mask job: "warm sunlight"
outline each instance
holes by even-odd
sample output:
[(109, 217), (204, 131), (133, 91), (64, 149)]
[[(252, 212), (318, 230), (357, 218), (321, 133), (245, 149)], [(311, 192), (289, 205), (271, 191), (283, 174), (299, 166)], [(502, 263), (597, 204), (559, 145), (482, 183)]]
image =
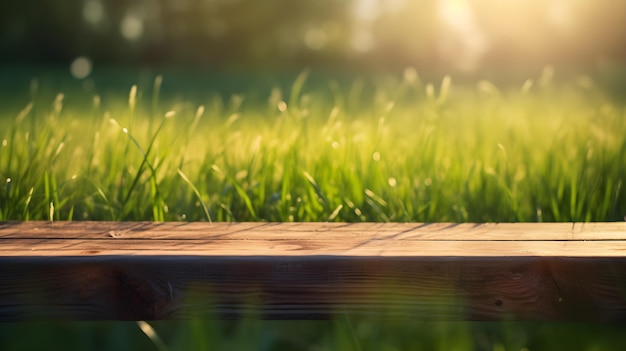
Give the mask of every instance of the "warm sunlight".
[(474, 14), (468, 0), (440, 0), (438, 6), (438, 14), (445, 25), (444, 32), (439, 47), (439, 54), (445, 59), (449, 61), (457, 68), (464, 71), (473, 71), (479, 64), (488, 47), (487, 39), (484, 33), (477, 24)]
[[(576, 52), (593, 52), (597, 42), (605, 42), (617, 39), (616, 33), (603, 30), (602, 23), (593, 23), (589, 18), (599, 11), (618, 11), (625, 6), (617, 2), (604, 2), (600, 5), (588, 0), (439, 0), (438, 9), (440, 18), (444, 25), (442, 44), (445, 49), (439, 52), (443, 58), (463, 70), (473, 70), (485, 59), (496, 65), (507, 62), (540, 61), (564, 60), (563, 56)], [(598, 31), (613, 35), (595, 40), (591, 40), (591, 34)]]
[[(378, 46), (385, 47), (384, 41), (395, 41), (397, 46), (405, 49), (415, 47), (418, 56), (424, 56), (422, 42), (434, 42), (432, 59), (441, 60), (461, 71), (473, 71), (485, 66), (516, 65), (527, 63), (549, 64), (553, 61), (565, 61), (575, 53), (588, 60), (602, 59), (619, 38), (619, 14), (626, 10), (625, 2), (608, 1), (601, 4), (588, 0), (437, 0), (431, 2), (406, 1), (356, 0), (353, 9), (353, 44), (355, 48), (368, 47), (363, 52), (373, 50)], [(429, 17), (423, 14), (430, 11)]]

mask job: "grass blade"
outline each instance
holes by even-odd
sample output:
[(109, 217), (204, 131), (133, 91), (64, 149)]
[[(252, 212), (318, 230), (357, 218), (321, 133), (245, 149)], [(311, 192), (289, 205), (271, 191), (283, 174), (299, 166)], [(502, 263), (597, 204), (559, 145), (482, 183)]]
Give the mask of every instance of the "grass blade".
[(209, 209), (202, 199), (202, 197), (199, 191), (184, 172), (180, 169), (178, 169), (177, 172), (179, 176), (183, 179), (183, 181), (189, 185), (194, 193), (197, 199), (201, 205), (206, 218), (207, 218), (208, 222), (212, 222), (212, 221)]

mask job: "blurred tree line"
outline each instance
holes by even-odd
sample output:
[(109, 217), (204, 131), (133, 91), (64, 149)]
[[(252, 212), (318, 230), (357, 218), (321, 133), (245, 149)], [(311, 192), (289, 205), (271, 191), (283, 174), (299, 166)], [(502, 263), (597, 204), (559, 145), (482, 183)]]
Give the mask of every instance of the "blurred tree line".
[[(181, 65), (192, 67), (269, 69), (297, 69), (307, 66), (395, 69), (410, 66), (446, 69), (454, 60), (477, 61), (484, 67), (535, 65), (541, 66), (547, 63), (588, 64), (601, 58), (626, 63), (626, 1), (558, 0), (466, 0), (266, 0), (34, 0), (30, 1), (3, 1), (0, 5), (0, 63), (67, 63), (79, 56), (86, 56), (98, 64), (125, 65)], [(587, 3), (574, 13), (575, 28), (558, 31), (559, 20), (567, 25), (568, 18), (546, 7), (546, 3), (572, 7), (574, 3)], [(467, 13), (467, 3), (471, 4), (471, 19)]]

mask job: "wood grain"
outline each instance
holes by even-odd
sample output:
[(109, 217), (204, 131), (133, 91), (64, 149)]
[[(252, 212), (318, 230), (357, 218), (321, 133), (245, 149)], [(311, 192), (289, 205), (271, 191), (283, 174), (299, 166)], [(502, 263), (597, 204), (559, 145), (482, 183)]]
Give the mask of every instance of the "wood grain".
[(250, 314), (268, 318), (307, 319), (333, 318), (347, 313), (406, 318), (449, 320), (532, 320), (626, 322), (626, 223), (503, 223), (499, 224), (403, 223), (215, 223), (94, 222), (0, 222), (0, 321), (35, 320), (148, 320), (205, 317), (236, 318)]

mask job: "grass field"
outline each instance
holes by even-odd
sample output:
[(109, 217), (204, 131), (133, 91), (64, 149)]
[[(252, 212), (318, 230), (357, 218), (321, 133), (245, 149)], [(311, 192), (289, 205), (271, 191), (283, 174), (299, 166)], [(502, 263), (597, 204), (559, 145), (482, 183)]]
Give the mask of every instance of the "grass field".
[(551, 83), (549, 73), (503, 90), (486, 81), (457, 87), (447, 76), (438, 84), (422, 83), (415, 71), (407, 70), (403, 77), (383, 77), (372, 83), (361, 79), (344, 86), (337, 82), (306, 89), (306, 73), (299, 76), (287, 91), (275, 88), (253, 102), (244, 94), (193, 101), (159, 96), (160, 76), (152, 87), (132, 88), (124, 98), (94, 95), (76, 100), (70, 91), (55, 95), (34, 90), (22, 105), (12, 104), (1, 111), (0, 177), (5, 183), (0, 196), (0, 220), (96, 220), (333, 221), (622, 221), (626, 212), (626, 194), (623, 189), (626, 176), (626, 114), (623, 102), (610, 99), (588, 77), (580, 76), (563, 83)]
[[(299, 221), (453, 221), (623, 221), (626, 214), (626, 105), (589, 76), (580, 75), (554, 81), (551, 69), (531, 79), (500, 87), (487, 81), (457, 83), (447, 76), (432, 83), (424, 81), (410, 68), (403, 75), (312, 83), (306, 72), (279, 88), (247, 91), (232, 95), (212, 94), (190, 98), (160, 92), (168, 77), (111, 92), (94, 89), (57, 91), (38, 81), (6, 103), (0, 112), (0, 178), (4, 183), (0, 193), (0, 220)], [(504, 350), (537, 349), (624, 349), (620, 326), (540, 323), (461, 323), (425, 321), (383, 321), (364, 318), (324, 322), (197, 321), (153, 323), (163, 342), (147, 338), (135, 323), (20, 323), (0, 326), (0, 349), (36, 348), (40, 341), (66, 349), (134, 349), (138, 348), (177, 349), (443, 350), (458, 349)]]

